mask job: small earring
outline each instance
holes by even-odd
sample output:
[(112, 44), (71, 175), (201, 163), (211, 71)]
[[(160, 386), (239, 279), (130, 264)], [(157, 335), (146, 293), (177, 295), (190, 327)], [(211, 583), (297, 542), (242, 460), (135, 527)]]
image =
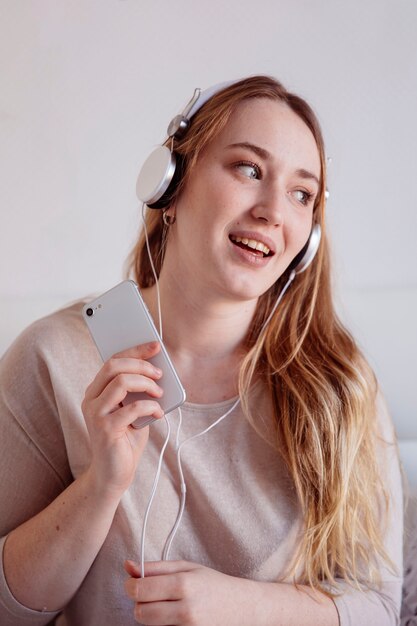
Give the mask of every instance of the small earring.
[(164, 210), (162, 215), (164, 224), (169, 227), (169, 226), (173, 225), (176, 221), (176, 216), (174, 212), (174, 215), (169, 215), (167, 211), (169, 210)]

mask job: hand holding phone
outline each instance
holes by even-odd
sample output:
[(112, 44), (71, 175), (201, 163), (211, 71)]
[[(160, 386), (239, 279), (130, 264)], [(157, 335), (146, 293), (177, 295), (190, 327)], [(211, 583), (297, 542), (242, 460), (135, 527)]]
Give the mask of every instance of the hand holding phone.
[[(148, 360), (160, 352), (160, 346), (156, 341), (125, 350), (113, 356), (105, 362), (87, 388), (81, 407), (90, 438), (90, 462), (85, 478), (95, 494), (110, 496), (119, 499), (134, 478), (139, 461), (147, 444), (149, 432), (148, 428), (139, 429), (130, 428), (131, 424), (139, 418), (150, 416), (160, 420), (163, 416), (163, 411), (159, 403), (162, 391), (158, 383), (161, 375)], [(146, 392), (147, 399), (123, 406), (122, 402), (129, 390)]]
[[(93, 339), (103, 360), (106, 361), (114, 355), (130, 348), (154, 341), (159, 342), (161, 347), (160, 352), (150, 358), (149, 362), (162, 371), (162, 377), (158, 380), (158, 384), (163, 390), (163, 395), (157, 400), (165, 413), (172, 411), (185, 401), (185, 393), (178, 376), (154, 324), (137, 286), (133, 281), (124, 281), (83, 307), (83, 315)], [(123, 406), (139, 400), (146, 401), (152, 397), (147, 392), (129, 392), (122, 401)], [(136, 428), (141, 428), (151, 423), (156, 419), (152, 416), (148, 415), (139, 418), (131, 425)]]

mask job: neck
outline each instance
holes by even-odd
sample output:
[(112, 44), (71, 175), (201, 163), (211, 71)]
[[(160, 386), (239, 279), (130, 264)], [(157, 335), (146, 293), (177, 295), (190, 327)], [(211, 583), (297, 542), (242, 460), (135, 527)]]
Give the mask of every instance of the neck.
[[(187, 393), (188, 401), (208, 403), (220, 401), (237, 395), (237, 383), (239, 367), (244, 353), (244, 342), (256, 305), (256, 300), (241, 302), (224, 300), (207, 289), (198, 290), (194, 284), (192, 289), (175, 279), (172, 274), (168, 277), (162, 271), (159, 282), (162, 317), (163, 340)], [(157, 292), (154, 286), (143, 291), (143, 296), (157, 327), (158, 323)]]

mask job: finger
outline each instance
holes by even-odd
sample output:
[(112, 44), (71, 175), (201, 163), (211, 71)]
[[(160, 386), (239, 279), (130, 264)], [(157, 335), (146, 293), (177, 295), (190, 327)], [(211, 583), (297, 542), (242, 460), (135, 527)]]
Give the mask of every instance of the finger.
[(97, 416), (104, 416), (115, 410), (125, 399), (128, 392), (145, 393), (152, 398), (161, 398), (163, 394), (162, 388), (154, 381), (142, 375), (119, 374), (110, 382), (99, 397), (95, 401)]
[(159, 341), (153, 341), (149, 342), (135, 346), (119, 352), (114, 355), (114, 358), (130, 357), (138, 359), (144, 359), (146, 360), (157, 354), (161, 348)]
[(118, 375), (122, 373), (131, 374), (140, 374), (157, 381), (162, 375), (162, 371), (146, 360), (125, 357), (121, 358), (113, 357), (105, 362), (97, 374), (95, 378), (86, 390), (86, 397), (90, 399), (98, 397), (109, 383)]
[(154, 576), (170, 574), (174, 574), (182, 572), (187, 572), (203, 567), (199, 564), (183, 560), (176, 561), (149, 561), (145, 563), (145, 576)]
[(126, 560), (124, 563), (124, 568), (125, 570), (129, 575), (130, 576), (134, 578), (140, 578), (141, 576), (141, 572), (140, 568), (134, 561), (130, 560)]
[(153, 417), (156, 419), (160, 419), (164, 416), (164, 412), (158, 402), (151, 400), (139, 400), (126, 405), (110, 414), (112, 415), (105, 416), (108, 418), (102, 420), (103, 425), (106, 430), (117, 431), (123, 431), (137, 420), (143, 417)]
[(129, 598), (140, 603), (178, 600), (183, 598), (184, 593), (184, 580), (181, 578), (185, 576), (184, 572), (179, 574), (170, 574), (158, 576), (153, 576), (142, 578), (131, 577), (125, 581), (125, 589)]
[[(183, 560), (176, 561), (149, 561), (145, 562), (145, 576), (161, 575), (171, 573), (176, 573), (189, 571), (203, 567), (201, 565), (191, 562)], [(141, 570), (139, 564), (132, 560), (125, 560), (124, 566), (127, 573), (134, 577), (141, 577)]]
[(152, 602), (168, 600), (178, 600), (184, 597), (185, 575), (190, 571), (201, 567), (200, 565), (185, 561), (167, 561), (149, 562), (145, 563), (145, 575), (143, 579), (141, 576), (141, 568), (133, 561), (129, 560), (124, 563), (126, 572), (131, 576), (125, 583), (125, 588), (128, 595), (132, 600), (142, 602)]
[(167, 602), (141, 603), (136, 603), (134, 609), (134, 616), (136, 621), (149, 626), (169, 626), (175, 624), (185, 624), (188, 616), (187, 616), (184, 610), (181, 610), (182, 602), (165, 601)]

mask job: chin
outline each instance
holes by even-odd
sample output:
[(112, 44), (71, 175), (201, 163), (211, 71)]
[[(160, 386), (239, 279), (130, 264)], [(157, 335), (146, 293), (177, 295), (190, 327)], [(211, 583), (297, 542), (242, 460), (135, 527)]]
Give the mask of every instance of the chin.
[[(235, 280), (233, 286), (232, 284), (228, 290), (228, 296), (234, 300), (244, 302), (248, 302), (256, 300), (265, 293), (269, 289), (271, 285), (266, 285), (263, 287), (258, 284), (245, 284), (237, 285)], [(223, 285), (223, 292), (225, 287), (227, 287), (226, 281)]]

